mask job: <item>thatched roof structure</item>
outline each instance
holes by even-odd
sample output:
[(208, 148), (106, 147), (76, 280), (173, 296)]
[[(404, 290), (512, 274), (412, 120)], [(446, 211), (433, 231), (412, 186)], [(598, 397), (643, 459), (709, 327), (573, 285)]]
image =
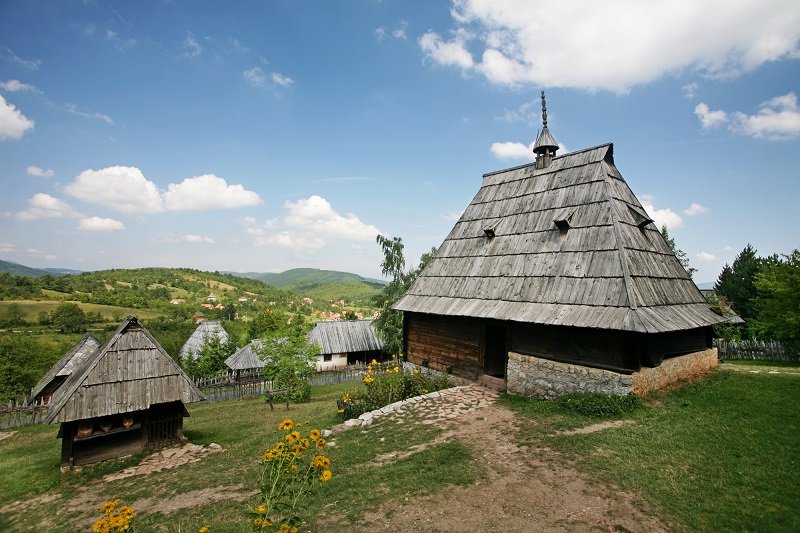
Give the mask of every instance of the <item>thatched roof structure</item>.
[(555, 157), (541, 168), (535, 163), (483, 175), (483, 185), (421, 275), (394, 308), (410, 312), (473, 317), (549, 325), (572, 326), (649, 333), (667, 332), (708, 326), (725, 320), (711, 310), (613, 163), (613, 144), (608, 144)]
[(352, 321), (319, 321), (308, 335), (309, 342), (320, 346), (320, 354), (328, 354), (357, 352), (380, 351), (383, 345), (373, 329), (371, 320), (356, 320)]
[(267, 362), (260, 357), (260, 353), (263, 349), (264, 343), (259, 339), (254, 339), (247, 345), (239, 349), (225, 360), (226, 365), (229, 369), (234, 371), (261, 368), (265, 367)]
[(196, 359), (200, 351), (206, 342), (215, 337), (219, 338), (222, 343), (227, 342), (228, 338), (228, 334), (219, 320), (205, 320), (200, 323), (192, 334), (182, 347), (179, 353), (179, 358), (184, 359), (189, 356)]
[(146, 410), (152, 405), (180, 401), (184, 404), (204, 400), (204, 396), (151, 335), (140, 325), (135, 317), (129, 316), (122, 323), (112, 336), (77, 368), (72, 373), (54, 395), (45, 422), (67, 422), (117, 414)]
[[(100, 347), (99, 341), (90, 333), (85, 333), (80, 340), (55, 363), (33, 388), (30, 395), (29, 400), (32, 401), (44, 392), (52, 393), (59, 384), (56, 382), (65, 380), (77, 368), (96, 350)], [(54, 389), (48, 391), (45, 389)]]

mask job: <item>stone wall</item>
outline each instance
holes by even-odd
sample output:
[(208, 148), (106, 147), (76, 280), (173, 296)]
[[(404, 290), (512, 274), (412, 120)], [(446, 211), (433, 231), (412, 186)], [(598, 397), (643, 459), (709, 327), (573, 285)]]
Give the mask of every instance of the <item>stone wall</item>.
[(509, 352), (507, 372), (507, 389), (510, 393), (545, 399), (552, 399), (572, 392), (592, 392), (613, 395), (627, 395), (632, 389), (633, 376), (605, 370), (554, 361), (516, 353)]
[(402, 362), (403, 371), (412, 372), (416, 370), (425, 375), (433, 375), (446, 376), (454, 386), (462, 386), (469, 385), (473, 383), (471, 380), (459, 377), (426, 367), (421, 366), (407, 361)]
[(698, 378), (717, 368), (718, 364), (718, 355), (717, 348), (712, 348), (701, 351), (664, 360), (660, 366), (653, 368), (644, 368), (633, 374), (632, 391), (638, 395), (644, 395), (654, 390), (661, 389), (680, 381), (686, 381)]
[(716, 368), (718, 363), (717, 352), (715, 348), (663, 360), (661, 366), (654, 368), (644, 368), (629, 375), (611, 371), (549, 360), (513, 352), (509, 353), (507, 373), (507, 389), (510, 393), (545, 399), (549, 399), (575, 392), (591, 392), (612, 395), (626, 395), (631, 392), (642, 395), (678, 382), (697, 378)]

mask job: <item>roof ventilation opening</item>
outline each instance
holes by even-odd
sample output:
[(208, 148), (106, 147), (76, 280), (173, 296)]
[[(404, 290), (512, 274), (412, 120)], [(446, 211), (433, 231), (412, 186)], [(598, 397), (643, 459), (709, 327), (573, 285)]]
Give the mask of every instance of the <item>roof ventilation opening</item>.
[(565, 219), (561, 219), (557, 220), (554, 220), (554, 222), (557, 227), (562, 233), (566, 233), (567, 231), (570, 227), (569, 221)]
[(483, 230), (486, 237), (490, 240), (492, 239), (496, 236), (495, 232), (493, 228), (486, 228)]
[(647, 214), (644, 210), (638, 208), (630, 205), (628, 205), (628, 208), (633, 217), (635, 223), (640, 230), (644, 230), (648, 224), (655, 222)]
[(542, 109), (542, 115), (543, 127), (538, 136), (534, 146), (533, 151), (536, 155), (536, 160), (535, 165), (537, 169), (547, 168), (559, 148), (558, 144), (548, 129), (547, 122), (547, 112), (544, 91), (541, 91)]

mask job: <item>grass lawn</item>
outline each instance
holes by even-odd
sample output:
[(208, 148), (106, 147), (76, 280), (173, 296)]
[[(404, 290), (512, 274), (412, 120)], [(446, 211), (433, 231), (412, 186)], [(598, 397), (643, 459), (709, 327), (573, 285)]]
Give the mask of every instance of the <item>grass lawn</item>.
[(527, 440), (562, 452), (586, 469), (626, 490), (640, 494), (655, 511), (679, 530), (722, 531), (797, 531), (800, 527), (800, 416), (797, 406), (800, 399), (800, 377), (792, 374), (771, 375), (726, 371), (722, 370), (703, 381), (666, 394), (653, 395), (644, 399), (644, 406), (627, 416), (630, 424), (589, 434), (559, 435), (560, 430), (590, 425), (597, 420), (562, 411), (553, 403), (506, 396), (502, 401), (525, 417), (521, 434)]
[[(16, 304), (20, 306), (24, 314), (24, 319), (31, 323), (37, 323), (39, 313), (43, 311), (49, 314), (65, 301), (40, 300), (7, 300), (5, 301), (0, 301), (0, 315), (5, 315), (7, 307), (12, 304)], [(128, 308), (108, 305), (78, 302), (79, 301), (69, 301), (69, 303), (75, 303), (85, 312), (99, 313), (105, 319), (109, 321), (113, 319), (115, 313), (125, 316), (130, 314), (136, 316), (141, 319), (146, 319), (158, 317), (163, 313), (141, 309)]]
[[(226, 448), (224, 452), (211, 455), (199, 462), (152, 474), (103, 483), (98, 482), (103, 475), (138, 463), (144, 455), (88, 467), (78, 473), (59, 474), (60, 441), (55, 438), (57, 426), (28, 426), (0, 443), (0, 510), (15, 501), (34, 498), (45, 493), (57, 500), (47, 505), (33, 505), (27, 511), (14, 513), (14, 524), (2, 522), (12, 518), (0, 513), (0, 529), (73, 530), (74, 526), (62, 529), (64, 524), (87, 524), (101, 515), (96, 508), (106, 500), (120, 498), (127, 505), (144, 498), (164, 500), (208, 488), (233, 487), (244, 495), (258, 490), (259, 459), (263, 450), (282, 436), (276, 425), (286, 417), (323, 429), (338, 423), (335, 400), (354, 384), (314, 387), (312, 403), (271, 410), (261, 398), (189, 405), (191, 417), (185, 420), (185, 433), (191, 442), (205, 445), (215, 442)], [(330, 449), (334, 476), (331, 482), (322, 485), (309, 502), (307, 515), (312, 518), (309, 529), (327, 529), (323, 524), (334, 520), (343, 523), (358, 519), (366, 510), (388, 499), (431, 492), (445, 485), (472, 483), (481, 473), (467, 446), (456, 443), (443, 443), (407, 458), (378, 466), (372, 463), (377, 455), (428, 442), (440, 433), (428, 428), (409, 431), (395, 425), (377, 422), (366, 431), (352, 430), (337, 437), (335, 447)], [(200, 526), (211, 525), (214, 533), (250, 530), (245, 501), (225, 500), (217, 502), (200, 502), (195, 506), (165, 515), (158, 513), (141, 513), (136, 520), (138, 531), (197, 531)], [(95, 496), (92, 501), (83, 501), (82, 492), (87, 486)]]

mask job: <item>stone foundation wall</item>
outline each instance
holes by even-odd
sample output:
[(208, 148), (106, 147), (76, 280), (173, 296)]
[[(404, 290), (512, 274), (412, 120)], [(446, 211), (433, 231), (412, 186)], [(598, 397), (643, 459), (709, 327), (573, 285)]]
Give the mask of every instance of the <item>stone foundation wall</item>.
[(718, 355), (717, 348), (711, 348), (705, 350), (664, 360), (659, 367), (651, 368), (644, 368), (633, 374), (632, 391), (638, 395), (644, 395), (652, 391), (666, 387), (680, 381), (686, 381), (699, 378), (718, 367)]
[(512, 352), (508, 352), (507, 389), (509, 393), (544, 399), (551, 399), (574, 392), (591, 392), (612, 395), (626, 395), (632, 391), (633, 376), (605, 370), (558, 362)]
[(660, 366), (655, 368), (643, 368), (638, 372), (628, 375), (606, 370), (559, 362), (513, 352), (509, 353), (507, 373), (507, 389), (510, 393), (545, 399), (551, 399), (574, 392), (590, 392), (624, 396), (631, 392), (642, 395), (678, 382), (701, 377), (718, 366), (718, 360), (716, 347), (697, 352), (664, 360)]

